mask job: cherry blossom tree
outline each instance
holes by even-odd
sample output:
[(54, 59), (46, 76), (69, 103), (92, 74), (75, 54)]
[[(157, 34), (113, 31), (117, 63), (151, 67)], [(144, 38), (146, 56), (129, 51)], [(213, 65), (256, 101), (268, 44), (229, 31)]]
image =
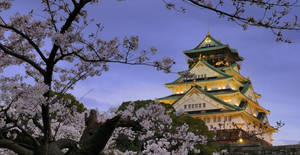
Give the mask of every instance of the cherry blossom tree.
[[(158, 51), (154, 46), (148, 50), (139, 50), (139, 36), (126, 37), (121, 41), (117, 38), (107, 41), (101, 39), (98, 35), (103, 28), (101, 24), (95, 24), (96, 30), (89, 34), (84, 33), (86, 29), (93, 20), (88, 18), (88, 12), (84, 8), (89, 4), (93, 5), (99, 2), (95, 0), (41, 0), (43, 8), (41, 13), (45, 18), (41, 19), (33, 15), (34, 10), (24, 14), (16, 13), (7, 20), (0, 15), (0, 73), (2, 73), (0, 77), (0, 148), (6, 148), (18, 154), (31, 155), (57, 155), (64, 154), (62, 150), (68, 150), (66, 154), (83, 155), (94, 155), (102, 151), (113, 132), (115, 128), (131, 126), (138, 130), (138, 124), (117, 115), (101, 123), (95, 122), (93, 109), (88, 117), (83, 113), (78, 112), (77, 106), (70, 104), (70, 100), (63, 97), (68, 90), (73, 88), (77, 81), (86, 79), (88, 77), (99, 76), (105, 71), (109, 70), (109, 63), (118, 63), (132, 65), (142, 65), (151, 66), (169, 73), (174, 60), (166, 57), (159, 61), (152, 61), (151, 56)], [(11, 8), (11, 0), (0, 0), (0, 13)], [(22, 68), (22, 70), (12, 75), (5, 74), (6, 69), (15, 67)]]
[(143, 100), (145, 101), (125, 102), (119, 108), (118, 114), (121, 114), (124, 119), (129, 119), (140, 122), (141, 130), (135, 131), (130, 128), (121, 127), (116, 129), (103, 152), (108, 153), (116, 154), (119, 152), (124, 152), (127, 154), (165, 154), (163, 155), (171, 154), (175, 155), (192, 154), (212, 154), (216, 149), (212, 143), (206, 142), (213, 137), (213, 133), (209, 132), (207, 127), (203, 121), (185, 115), (181, 112), (176, 112), (172, 105), (161, 103), (157, 103), (150, 100)]
[[(207, 10), (213, 12), (217, 14), (219, 18), (223, 18), (240, 26), (245, 30), (250, 26), (265, 28), (270, 30), (276, 37), (276, 41), (280, 41), (288, 43), (291, 43), (291, 40), (284, 36), (284, 31), (300, 31), (300, 24), (298, 20), (298, 16), (294, 10), (299, 10), (300, 4), (298, 0), (240, 0), (182, 0), (178, 1), (166, 0), (161, 0), (165, 4), (167, 9), (173, 9), (180, 12), (186, 12), (186, 3), (199, 8)], [(184, 2), (182, 4), (178, 2)]]

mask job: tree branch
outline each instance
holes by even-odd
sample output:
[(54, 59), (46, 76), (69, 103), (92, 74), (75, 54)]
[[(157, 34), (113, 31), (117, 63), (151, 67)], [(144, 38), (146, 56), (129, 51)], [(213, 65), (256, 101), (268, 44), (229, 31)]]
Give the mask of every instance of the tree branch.
[(31, 39), (26, 35), (12, 26), (4, 25), (0, 25), (0, 27), (5, 28), (11, 30), (19, 35), (28, 41), (31, 45), (37, 52), (44, 62), (46, 62), (46, 58), (43, 54), (41, 50), (39, 48), (33, 41), (32, 39)]
[(36, 146), (39, 146), (40, 145), (39, 141), (30, 134), (23, 128), (19, 125), (18, 124), (17, 120), (19, 119), (15, 120), (13, 120), (13, 119), (9, 117), (7, 113), (4, 114), (6, 114), (6, 118), (7, 118), (13, 122), (14, 123), (14, 127), (15, 126), (22, 131), (23, 134), (27, 136), (33, 141)]
[(80, 49), (79, 49), (76, 51), (64, 54), (62, 52), (61, 56), (56, 59), (55, 59), (54, 63), (56, 64), (57, 62), (64, 59), (65, 57), (74, 55), (74, 54), (79, 52), (83, 50), (82, 48)]
[(48, 0), (46, 0), (47, 9), (49, 10), (47, 10), (49, 13), (51, 18), (51, 22), (53, 26), (55, 31), (57, 32), (58, 31), (55, 23), (54, 14), (53, 16), (52, 11)]
[[(61, 28), (60, 32), (61, 34), (65, 33), (66, 30), (71, 26), (73, 21), (74, 21), (76, 17), (80, 12), (83, 7), (89, 2), (92, 0), (79, 0), (81, 1), (77, 4), (79, 5), (74, 5), (74, 9), (73, 10), (69, 15), (66, 21), (62, 27)], [(49, 56), (49, 60), (50, 62), (54, 61), (57, 51), (59, 48), (60, 47), (54, 44)]]
[(84, 154), (89, 155), (95, 155), (102, 151), (111, 136), (117, 125), (121, 117), (122, 116), (118, 115), (113, 118), (106, 121), (105, 123), (101, 124), (95, 124), (85, 129), (83, 134), (80, 140), (80, 145)]
[(124, 60), (125, 61), (116, 60), (100, 59), (102, 58), (96, 59), (87, 59), (80, 55), (76, 53), (73, 54), (82, 60), (86, 62), (94, 63), (97, 62), (101, 62), (116, 63), (131, 65), (142, 65), (147, 66), (156, 67), (162, 70), (168, 70), (168, 68), (158, 67), (160, 66), (155, 65), (155, 63), (153, 64), (149, 63), (145, 63), (131, 62)]
[(72, 0), (73, 5), (76, 7), (78, 4), (76, 1), (77, 0)]
[(42, 132), (44, 130), (42, 125), (39, 123), (37, 119), (38, 119), (36, 114), (32, 119), (34, 124), (35, 124), (36, 128), (37, 126)]
[(202, 8), (204, 8), (217, 13), (221, 15), (224, 15), (231, 18), (233, 20), (235, 19), (243, 23), (245, 23), (254, 26), (259, 26), (263, 27), (268, 28), (279, 30), (285, 29), (286, 30), (300, 30), (300, 28), (292, 27), (286, 27), (282, 26), (270, 25), (266, 23), (265, 24), (261, 22), (255, 23), (250, 20), (243, 17), (239, 16), (235, 14), (231, 14), (221, 10), (204, 5), (198, 2), (198, 0), (186, 0), (189, 2), (193, 4)]
[(36, 69), (43, 75), (45, 75), (45, 73), (46, 73), (44, 69), (43, 69), (36, 63), (27, 57), (23, 55), (18, 54), (12, 51), (12, 50), (0, 43), (0, 49), (5, 53), (12, 56), (24, 61), (28, 63)]
[(91, 111), (89, 118), (87, 118), (86, 128), (80, 140), (80, 146), (82, 150), (81, 151), (86, 155), (93, 155), (97, 154), (103, 150), (111, 136), (114, 131), (117, 127), (132, 127), (132, 129), (136, 131), (140, 131), (142, 128), (138, 122), (126, 119), (122, 119), (120, 114), (116, 116), (111, 119), (106, 120), (105, 123), (97, 123), (97, 115)]
[(0, 139), (0, 148), (6, 148), (10, 150), (11, 150), (20, 155), (33, 155), (33, 151), (30, 150), (15, 143), (11, 140), (4, 139)]

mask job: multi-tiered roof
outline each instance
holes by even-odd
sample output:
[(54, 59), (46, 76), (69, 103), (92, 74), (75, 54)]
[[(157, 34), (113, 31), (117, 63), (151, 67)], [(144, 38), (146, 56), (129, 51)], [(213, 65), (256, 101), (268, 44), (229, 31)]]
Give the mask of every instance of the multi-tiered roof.
[(210, 129), (216, 129), (219, 124), (224, 126), (231, 123), (238, 124), (240, 128), (246, 128), (247, 124), (262, 127), (260, 130), (264, 131), (259, 138), (264, 139), (267, 143), (271, 143), (273, 139), (271, 134), (276, 130), (271, 126), (269, 125), (267, 115), (271, 112), (258, 104), (257, 98), (262, 97), (254, 91), (250, 78), (246, 78), (240, 74), (240, 66), (238, 62), (243, 60), (235, 49), (230, 48), (229, 45), (225, 45), (213, 38), (208, 32), (204, 40), (194, 49), (182, 51), (188, 58), (189, 69), (178, 73), (181, 76), (173, 82), (164, 84), (166, 87), (172, 90), (173, 94), (158, 99), (165, 103), (172, 104), (176, 110), (182, 110), (190, 116), (204, 120)]

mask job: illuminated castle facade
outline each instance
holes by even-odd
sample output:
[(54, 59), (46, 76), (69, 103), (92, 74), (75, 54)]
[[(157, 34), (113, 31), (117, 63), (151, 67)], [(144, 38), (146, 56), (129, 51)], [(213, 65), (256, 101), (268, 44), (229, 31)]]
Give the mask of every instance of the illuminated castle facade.
[(262, 97), (254, 91), (250, 78), (246, 78), (240, 74), (240, 66), (238, 62), (243, 60), (235, 49), (230, 48), (229, 45), (225, 45), (220, 42), (215, 40), (208, 32), (204, 40), (194, 49), (182, 51), (189, 58), (188, 63), (189, 69), (178, 73), (180, 77), (171, 83), (166, 83), (165, 86), (172, 90), (172, 95), (157, 99), (162, 103), (172, 104), (176, 111), (181, 111), (195, 118), (202, 119), (210, 130), (214, 131), (215, 135), (215, 141), (222, 144), (260, 142), (264, 145), (271, 145), (273, 140), (273, 133), (278, 131), (269, 124), (267, 116), (271, 112), (260, 106), (257, 99)]

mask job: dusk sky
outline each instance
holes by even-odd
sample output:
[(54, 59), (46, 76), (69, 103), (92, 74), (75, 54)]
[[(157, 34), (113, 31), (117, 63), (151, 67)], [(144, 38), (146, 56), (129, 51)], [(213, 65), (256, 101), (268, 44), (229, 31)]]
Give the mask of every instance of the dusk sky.
[[(97, 6), (88, 6), (89, 15), (94, 18), (98, 22), (104, 24), (104, 29), (100, 36), (104, 39), (111, 39), (115, 37), (120, 37), (121, 39), (125, 36), (136, 35), (140, 36), (140, 49), (148, 49), (152, 46), (156, 46), (158, 50), (157, 58), (168, 56), (175, 60), (176, 64), (171, 70), (175, 72), (187, 69), (186, 57), (181, 51), (193, 48), (203, 40), (209, 29), (211, 36), (225, 44), (229, 44), (231, 48), (237, 49), (240, 56), (245, 58), (241, 65), (242, 74), (246, 77), (250, 77), (255, 91), (263, 96), (258, 103), (270, 111), (269, 120), (274, 126), (276, 121), (281, 120), (286, 124), (278, 133), (275, 133), (275, 140), (274, 145), (291, 144), (298, 144), (300, 140), (300, 104), (298, 100), (300, 93), (300, 68), (300, 32), (290, 32), (285, 35), (294, 42), (290, 44), (275, 42), (275, 38), (269, 29), (249, 27), (248, 31), (243, 31), (242, 28), (235, 24), (219, 18), (215, 13), (187, 5), (183, 5), (187, 10), (185, 14), (167, 10), (161, 0), (130, 0), (119, 2), (116, 0), (101, 0)], [(110, 64), (110, 70), (99, 77), (94, 77), (78, 83), (72, 93), (89, 108), (97, 108), (101, 111), (105, 111), (111, 107), (116, 107), (124, 101), (128, 101), (142, 99), (153, 99), (165, 96), (170, 95), (171, 91), (164, 87), (164, 83), (173, 82), (178, 76), (175, 74), (166, 74), (151, 67), (133, 66), (114, 64)], [(39, 0), (30, 0), (12, 7), (12, 11), (31, 10), (30, 8), (41, 8)], [(300, 10), (294, 13), (300, 14)]]

